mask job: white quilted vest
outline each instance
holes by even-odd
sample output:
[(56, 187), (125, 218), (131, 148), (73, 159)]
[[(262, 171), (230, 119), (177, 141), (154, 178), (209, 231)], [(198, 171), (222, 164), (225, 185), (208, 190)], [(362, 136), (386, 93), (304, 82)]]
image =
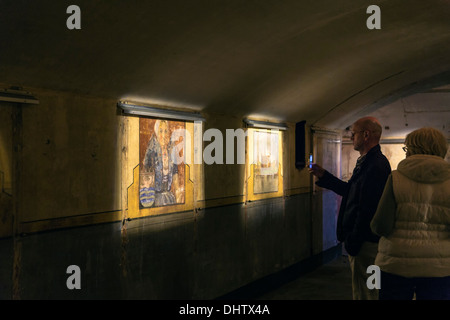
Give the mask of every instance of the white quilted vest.
[(382, 237), (379, 243), (378, 254), (375, 262), (383, 271), (406, 277), (437, 277), (450, 276), (450, 179), (432, 183), (425, 183), (412, 180), (397, 170), (392, 172), (393, 188), (397, 205), (396, 220), (393, 232), (387, 237)]

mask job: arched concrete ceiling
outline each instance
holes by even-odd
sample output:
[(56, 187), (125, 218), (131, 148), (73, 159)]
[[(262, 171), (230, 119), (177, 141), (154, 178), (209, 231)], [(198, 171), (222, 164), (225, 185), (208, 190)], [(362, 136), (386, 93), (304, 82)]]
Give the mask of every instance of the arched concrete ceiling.
[[(103, 1), (5, 0), (0, 3), (0, 83), (26, 87), (48, 88), (117, 99), (125, 99), (201, 110), (244, 117), (249, 115), (294, 122), (305, 120), (311, 125), (333, 128), (343, 128), (357, 117), (412, 94), (450, 83), (450, 0), (333, 1), (267, 0), (177, 0)], [(373, 3), (381, 7), (381, 30), (368, 30), (366, 8)], [(81, 10), (81, 30), (66, 29), (67, 6), (77, 4)]]

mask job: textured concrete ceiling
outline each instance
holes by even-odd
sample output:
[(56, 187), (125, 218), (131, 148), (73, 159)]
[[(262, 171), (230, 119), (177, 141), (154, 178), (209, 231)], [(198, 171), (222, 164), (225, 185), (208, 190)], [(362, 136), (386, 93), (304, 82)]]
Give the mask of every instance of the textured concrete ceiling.
[[(78, 0), (73, 2), (48, 0), (2, 0), (0, 4), (0, 83), (17, 86), (47, 88), (116, 99), (125, 99), (241, 116), (252, 116), (294, 122), (304, 120), (317, 126), (343, 128), (358, 117), (413, 94), (450, 83), (450, 1), (438, 0), (341, 1), (259, 0), (121, 1)], [(66, 26), (67, 6), (77, 4), (81, 10), (81, 30), (69, 30)], [(381, 30), (368, 30), (366, 8), (373, 3), (381, 7)], [(443, 106), (449, 108), (448, 99)]]

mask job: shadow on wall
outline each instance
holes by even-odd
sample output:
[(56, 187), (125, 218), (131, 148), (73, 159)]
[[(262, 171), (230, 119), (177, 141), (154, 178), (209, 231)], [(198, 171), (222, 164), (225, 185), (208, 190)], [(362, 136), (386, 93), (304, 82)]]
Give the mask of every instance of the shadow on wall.
[(13, 210), (12, 195), (12, 173), (13, 169), (12, 166), (13, 150), (12, 145), (13, 137), (12, 118), (13, 106), (4, 102), (0, 102), (0, 238), (7, 237), (12, 235), (12, 214)]

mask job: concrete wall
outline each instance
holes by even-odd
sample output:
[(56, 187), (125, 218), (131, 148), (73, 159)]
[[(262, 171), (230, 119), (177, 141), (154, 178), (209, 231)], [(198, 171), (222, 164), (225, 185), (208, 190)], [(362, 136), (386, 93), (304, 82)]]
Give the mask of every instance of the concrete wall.
[[(350, 179), (357, 160), (359, 156), (359, 152), (355, 151), (352, 144), (347, 143), (342, 145), (342, 173), (343, 179), (347, 181)], [(382, 153), (385, 155), (390, 163), (392, 170), (396, 170), (398, 164), (401, 160), (405, 159), (405, 153), (402, 148), (405, 145), (398, 143), (382, 143), (380, 145)]]
[[(402, 148), (405, 145), (401, 143), (390, 143), (388, 141), (380, 144), (381, 150), (388, 160), (391, 166), (391, 170), (396, 170), (399, 162), (405, 159), (405, 153)], [(357, 160), (359, 156), (358, 152), (354, 150), (351, 144), (346, 143), (342, 145), (342, 175), (343, 179), (347, 181), (350, 179)], [(450, 149), (446, 156), (446, 161), (450, 162)], [(400, 139), (404, 141), (404, 136)]]
[[(11, 121), (13, 143), (17, 148), (4, 144), (3, 148), (12, 149), (8, 156), (14, 164), (12, 172), (12, 204), (4, 205), (16, 219), (11, 226), (13, 236), (0, 238), (0, 298), (45, 299), (106, 299), (110, 298), (127, 299), (207, 299), (216, 298), (254, 281), (309, 258), (311, 254), (312, 243), (310, 177), (306, 170), (295, 169), (295, 124), (289, 124), (289, 129), (283, 137), (283, 196), (250, 202), (245, 201), (245, 183), (241, 180), (245, 165), (222, 165), (204, 166), (199, 178), (203, 177), (202, 192), (196, 197), (193, 210), (132, 219), (127, 219), (128, 202), (127, 193), (133, 178), (135, 155), (131, 153), (129, 131), (124, 117), (117, 112), (116, 101), (42, 89), (29, 88), (41, 100), (39, 105), (12, 106), (21, 121)], [(238, 128), (242, 120), (219, 115), (206, 115), (207, 126), (221, 129)], [(81, 290), (69, 290), (65, 284), (69, 275), (65, 272), (69, 265), (79, 265), (81, 272)]]

